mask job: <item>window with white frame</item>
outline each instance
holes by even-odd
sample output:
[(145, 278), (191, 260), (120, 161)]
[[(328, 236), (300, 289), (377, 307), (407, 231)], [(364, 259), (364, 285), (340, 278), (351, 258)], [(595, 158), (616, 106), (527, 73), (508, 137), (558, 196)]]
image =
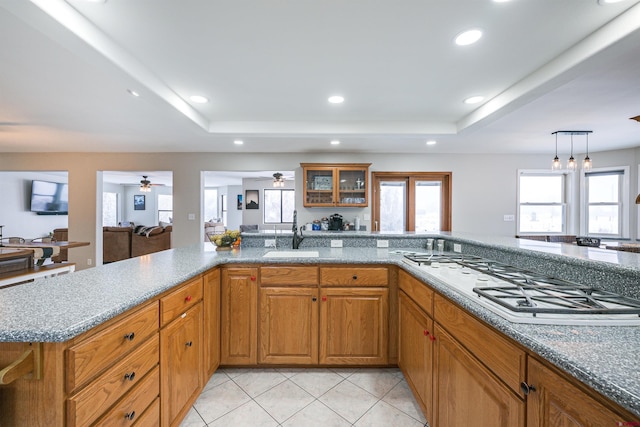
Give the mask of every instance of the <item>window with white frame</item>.
[(116, 226), (118, 223), (118, 193), (112, 192), (103, 192), (103, 217), (102, 226)]
[(293, 223), (293, 212), (295, 208), (295, 190), (291, 189), (264, 189), (264, 223), (266, 224)]
[(205, 221), (209, 221), (212, 220), (216, 221), (219, 219), (218, 198), (218, 188), (206, 188), (204, 191), (204, 198), (203, 202), (204, 204), (203, 208), (204, 212), (203, 213)]
[(158, 194), (158, 219), (159, 223), (161, 222), (168, 223), (172, 223), (173, 214), (172, 210), (173, 202), (172, 195), (162, 194)]
[(601, 170), (584, 173), (584, 194), (585, 204), (584, 219), (586, 232), (590, 235), (618, 237), (622, 237), (625, 223), (623, 201), (626, 196), (625, 169), (612, 169), (610, 170)]
[(565, 172), (552, 172), (532, 171), (532, 172), (519, 172), (518, 189), (518, 234), (567, 234), (567, 177)]

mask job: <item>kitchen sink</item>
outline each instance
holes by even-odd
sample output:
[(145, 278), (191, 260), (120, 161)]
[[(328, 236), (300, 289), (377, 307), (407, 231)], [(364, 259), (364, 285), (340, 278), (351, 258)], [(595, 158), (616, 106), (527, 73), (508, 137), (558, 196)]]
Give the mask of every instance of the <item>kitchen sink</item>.
[(312, 251), (290, 250), (286, 251), (270, 251), (263, 255), (263, 257), (270, 258), (315, 258), (319, 257), (319, 251)]

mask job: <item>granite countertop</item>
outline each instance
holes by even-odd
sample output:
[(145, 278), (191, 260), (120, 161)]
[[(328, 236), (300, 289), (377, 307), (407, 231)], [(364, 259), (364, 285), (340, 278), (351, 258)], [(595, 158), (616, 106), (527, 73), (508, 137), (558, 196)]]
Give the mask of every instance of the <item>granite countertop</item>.
[[(329, 263), (372, 264), (394, 264), (412, 273), (477, 316), (542, 357), (640, 417), (640, 359), (636, 354), (640, 346), (640, 328), (628, 326), (564, 326), (517, 324), (508, 321), (490, 312), (423, 270), (404, 263), (394, 249), (378, 248), (345, 248), (311, 247), (300, 250), (318, 250), (320, 258), (263, 258), (264, 253), (274, 249), (248, 248), (226, 252), (215, 252), (213, 245), (205, 243), (130, 259), (49, 279), (44, 279), (0, 290), (0, 342), (64, 342), (116, 316), (217, 265), (240, 263), (268, 263), (325, 264)], [(521, 250), (512, 242), (500, 243), (485, 239), (483, 245), (498, 246), (504, 250)], [(450, 239), (460, 242), (477, 242), (468, 236), (448, 235)], [(635, 269), (634, 262), (622, 261), (617, 267)], [(575, 259), (583, 263), (580, 247)], [(356, 231), (343, 234), (361, 234)]]

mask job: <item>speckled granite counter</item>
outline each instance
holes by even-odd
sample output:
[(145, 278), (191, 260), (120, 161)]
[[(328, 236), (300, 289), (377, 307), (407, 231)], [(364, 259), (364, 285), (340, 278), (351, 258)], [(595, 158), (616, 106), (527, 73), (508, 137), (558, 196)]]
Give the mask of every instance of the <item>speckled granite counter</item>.
[[(302, 247), (319, 251), (320, 258), (263, 258), (266, 248), (249, 248), (228, 252), (215, 252), (212, 245), (205, 244), (161, 252), (144, 257), (131, 259), (50, 279), (42, 279), (34, 282), (0, 290), (0, 341), (13, 342), (27, 342), (31, 341), (58, 342), (65, 341), (217, 265), (233, 263), (286, 263), (309, 264), (334, 263), (381, 263), (397, 265), (429, 283), (437, 290), (523, 345), (640, 417), (640, 359), (636, 356), (640, 348), (640, 327), (604, 327), (529, 325), (511, 323), (489, 312), (470, 299), (459, 294), (438, 279), (419, 269), (402, 262), (402, 257), (388, 249), (349, 247), (339, 248), (317, 247)], [(583, 252), (585, 248), (566, 248), (553, 243), (531, 246), (531, 242), (483, 238), (482, 243), (470, 236), (442, 234), (444, 239), (461, 243), (465, 251), (483, 251), (517, 259), (528, 259), (532, 252), (540, 252), (539, 260), (549, 259), (553, 262), (579, 266), (583, 264), (604, 269), (604, 275), (627, 273), (632, 276), (639, 273), (638, 254), (614, 253), (635, 257), (629, 260), (620, 258), (614, 263), (595, 260)], [(417, 240), (407, 247), (415, 250)], [(409, 239), (426, 238), (416, 236)]]

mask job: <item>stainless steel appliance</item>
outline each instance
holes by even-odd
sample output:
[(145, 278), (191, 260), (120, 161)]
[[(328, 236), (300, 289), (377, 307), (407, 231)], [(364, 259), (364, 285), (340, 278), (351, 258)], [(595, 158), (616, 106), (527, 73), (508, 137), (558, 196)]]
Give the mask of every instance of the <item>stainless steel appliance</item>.
[(405, 261), (427, 271), (460, 293), (473, 298), (486, 308), (510, 321), (517, 323), (589, 325), (640, 325), (640, 300), (635, 299), (572, 282), (555, 278), (474, 256), (447, 253), (440, 255), (418, 254), (405, 254)]

